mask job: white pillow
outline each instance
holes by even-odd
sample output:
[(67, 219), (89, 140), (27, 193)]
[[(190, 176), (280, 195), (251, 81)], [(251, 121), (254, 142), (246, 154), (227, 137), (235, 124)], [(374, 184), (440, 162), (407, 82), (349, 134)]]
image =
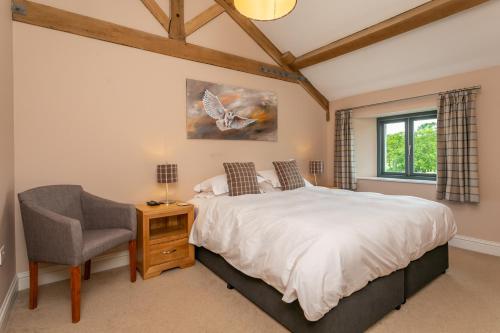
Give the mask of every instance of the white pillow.
[[(202, 192), (213, 192), (213, 194), (217, 196), (222, 194), (229, 193), (229, 188), (227, 182), (227, 177), (224, 173), (223, 175), (219, 175), (208, 179), (196, 185), (193, 189), (194, 191), (199, 193)], [(257, 175), (258, 184), (266, 181), (263, 177)]]
[[(265, 179), (265, 181), (269, 182), (273, 187), (280, 188), (281, 186), (280, 182), (275, 170), (269, 169), (271, 170), (268, 170), (258, 171), (257, 174)], [(315, 186), (306, 179), (304, 177), (305, 187), (310, 187)]]
[(265, 181), (259, 184), (259, 185), (261, 192), (262, 193), (281, 192), (281, 191), (280, 187), (273, 187), (270, 181)]
[(273, 187), (281, 187), (281, 185), (279, 181), (279, 179), (275, 171), (271, 169), (269, 170), (258, 171), (257, 174), (262, 177), (267, 181), (270, 182)]
[[(216, 197), (216, 196), (213, 192), (209, 191), (204, 192), (198, 193), (194, 196), (194, 198), (203, 199), (210, 199)], [(228, 193), (225, 193), (220, 196), (224, 195), (228, 195)]]

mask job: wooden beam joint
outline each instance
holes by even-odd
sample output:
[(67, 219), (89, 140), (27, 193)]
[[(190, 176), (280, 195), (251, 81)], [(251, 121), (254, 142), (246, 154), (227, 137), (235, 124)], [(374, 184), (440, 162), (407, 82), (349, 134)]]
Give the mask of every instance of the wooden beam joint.
[(184, 14), (184, 0), (170, 0), (170, 14), (171, 16), (169, 30), (169, 37), (176, 40), (185, 41), (186, 33), (185, 35)]
[(280, 58), (283, 63), (289, 66), (295, 61), (296, 57), (289, 51), (283, 53)]
[(13, 14), (24, 15), (26, 15), (26, 7), (22, 2), (13, 0), (11, 3), (11, 10)]

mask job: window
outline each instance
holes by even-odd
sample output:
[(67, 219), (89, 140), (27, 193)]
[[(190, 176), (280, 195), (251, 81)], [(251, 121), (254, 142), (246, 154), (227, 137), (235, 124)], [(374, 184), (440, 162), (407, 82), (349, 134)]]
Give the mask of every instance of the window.
[(424, 112), (380, 118), (377, 119), (378, 131), (378, 177), (406, 178), (435, 180), (437, 171), (437, 111)]

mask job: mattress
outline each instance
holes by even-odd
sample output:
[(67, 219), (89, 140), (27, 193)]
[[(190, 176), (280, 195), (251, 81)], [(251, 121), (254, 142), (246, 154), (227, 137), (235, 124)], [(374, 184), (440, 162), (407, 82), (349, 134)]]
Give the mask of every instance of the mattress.
[(366, 286), (369, 282), (403, 268), (429, 251), (448, 242), (456, 233), (456, 226), (451, 210), (440, 203), (409, 196), (391, 196), (374, 193), (363, 193), (317, 187), (308, 187), (290, 191), (276, 192), (235, 197), (221, 196), (210, 198), (196, 198), (190, 201), (197, 207), (197, 215), (190, 237), (190, 242), (220, 255), (234, 267), (249, 276), (261, 279), (284, 295), (282, 300), (289, 303), (298, 300), (307, 320), (316, 321), (337, 305), (339, 301)]

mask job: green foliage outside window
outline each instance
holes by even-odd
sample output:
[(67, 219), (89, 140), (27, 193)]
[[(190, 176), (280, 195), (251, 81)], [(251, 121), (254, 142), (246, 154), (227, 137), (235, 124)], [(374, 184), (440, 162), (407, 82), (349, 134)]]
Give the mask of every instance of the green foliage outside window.
[(393, 172), (400, 173), (405, 172), (405, 162), (406, 158), (405, 149), (405, 132), (398, 132), (400, 133), (388, 134), (386, 137), (386, 150), (385, 155), (386, 159), (386, 163), (385, 172)]
[[(437, 159), (437, 143), (436, 122), (430, 122), (420, 125), (414, 133), (414, 173), (429, 173), (434, 174), (436, 173)], [(385, 172), (390, 172), (401, 173), (405, 172), (405, 163), (406, 159), (405, 146), (405, 132), (399, 132), (397, 133), (386, 135), (385, 168)]]
[(436, 122), (426, 123), (419, 126), (414, 135), (414, 172), (419, 173), (430, 173), (435, 174), (437, 171), (437, 139)]

